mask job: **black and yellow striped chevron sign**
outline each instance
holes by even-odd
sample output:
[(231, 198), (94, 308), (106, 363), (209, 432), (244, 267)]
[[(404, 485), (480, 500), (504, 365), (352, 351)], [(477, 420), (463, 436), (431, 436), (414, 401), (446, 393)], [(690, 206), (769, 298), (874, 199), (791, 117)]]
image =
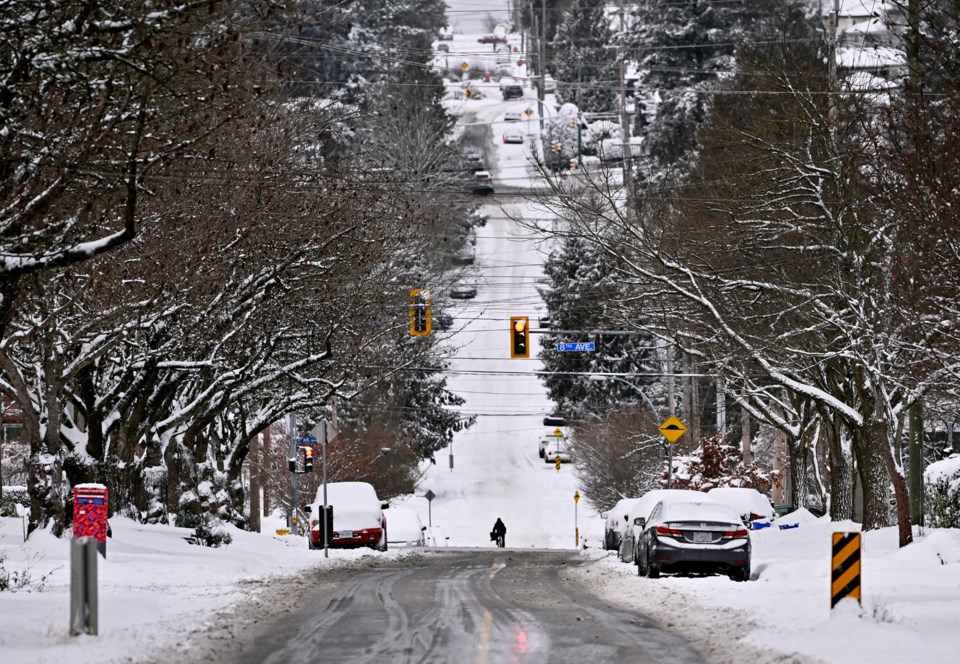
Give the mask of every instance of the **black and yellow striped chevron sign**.
[(861, 593), (861, 534), (857, 532), (835, 532), (832, 538), (832, 570), (831, 609), (841, 600), (847, 597), (854, 597), (862, 606)]

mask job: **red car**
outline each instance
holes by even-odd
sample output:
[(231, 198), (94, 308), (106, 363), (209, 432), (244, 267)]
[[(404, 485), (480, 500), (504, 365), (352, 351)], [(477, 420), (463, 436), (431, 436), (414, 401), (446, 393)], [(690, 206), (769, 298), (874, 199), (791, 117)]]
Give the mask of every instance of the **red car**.
[[(387, 523), (382, 511), (389, 505), (380, 501), (373, 486), (364, 482), (336, 482), (327, 484), (327, 504), (333, 507), (333, 530), (330, 544), (330, 548), (347, 548), (368, 547), (382, 551), (387, 551)], [(309, 548), (314, 549), (323, 548), (322, 531), (323, 524), (319, 520), (323, 512), (323, 490), (321, 486), (310, 510), (312, 516), (309, 540)]]
[(492, 34), (488, 34), (478, 38), (478, 42), (482, 44), (507, 44), (507, 38), (498, 36)]

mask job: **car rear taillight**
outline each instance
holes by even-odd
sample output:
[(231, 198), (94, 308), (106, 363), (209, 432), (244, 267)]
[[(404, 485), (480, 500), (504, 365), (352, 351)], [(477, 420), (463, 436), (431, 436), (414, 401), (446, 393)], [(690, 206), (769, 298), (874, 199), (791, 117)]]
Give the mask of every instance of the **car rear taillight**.
[(666, 525), (658, 525), (656, 528), (656, 532), (658, 535), (672, 537), (682, 537), (683, 533), (682, 531), (678, 529), (672, 528)]
[(746, 528), (743, 527), (739, 527), (734, 530), (723, 532), (722, 538), (726, 539), (743, 538), (748, 538), (748, 532)]

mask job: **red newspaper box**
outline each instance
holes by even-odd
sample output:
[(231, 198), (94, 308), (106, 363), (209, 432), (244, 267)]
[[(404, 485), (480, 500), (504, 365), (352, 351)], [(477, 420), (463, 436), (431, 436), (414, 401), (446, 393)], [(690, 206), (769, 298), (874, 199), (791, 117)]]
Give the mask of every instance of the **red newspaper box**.
[(73, 537), (77, 538), (82, 537), (91, 537), (97, 539), (99, 552), (105, 557), (107, 532), (108, 496), (107, 487), (101, 484), (79, 484), (74, 487)]

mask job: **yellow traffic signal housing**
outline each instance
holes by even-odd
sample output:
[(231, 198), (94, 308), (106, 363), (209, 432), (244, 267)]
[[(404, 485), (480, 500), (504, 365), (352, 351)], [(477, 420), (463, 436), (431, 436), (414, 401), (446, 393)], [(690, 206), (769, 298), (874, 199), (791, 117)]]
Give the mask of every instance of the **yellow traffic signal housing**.
[(431, 334), (431, 300), (429, 292), (421, 289), (415, 289), (410, 291), (410, 316), (409, 331), (411, 336), (425, 336)]
[(511, 358), (529, 358), (530, 354), (529, 335), (529, 317), (525, 316), (515, 316), (510, 318), (510, 342)]

